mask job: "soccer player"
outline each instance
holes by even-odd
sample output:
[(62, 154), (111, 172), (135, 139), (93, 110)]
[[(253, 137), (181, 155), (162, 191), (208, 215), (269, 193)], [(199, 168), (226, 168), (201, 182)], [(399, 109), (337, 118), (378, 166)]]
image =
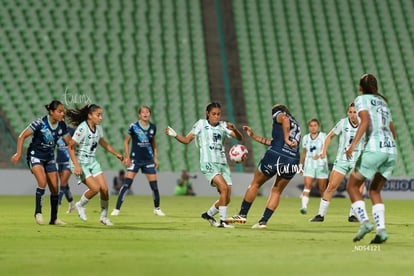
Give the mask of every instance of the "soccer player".
[[(356, 148), (351, 159), (347, 159), (345, 153), (354, 138), (359, 125), (358, 117), (356, 111), (354, 103), (352, 103), (348, 106), (347, 117), (340, 120), (328, 134), (323, 145), (323, 149), (320, 155), (322, 159), (326, 156), (328, 147), (331, 141), (335, 136), (339, 136), (339, 144), (336, 159), (333, 168), (329, 177), (329, 182), (327, 187), (321, 198), (319, 212), (315, 217), (310, 220), (312, 222), (323, 222), (333, 195), (344, 178), (353, 168), (363, 145), (359, 142)], [(348, 218), (348, 222), (358, 222), (351, 206)], [(362, 184), (361, 189), (365, 188)]]
[(100, 193), (100, 201), (101, 207), (100, 222), (105, 225), (112, 225), (112, 222), (107, 217), (109, 196), (107, 184), (100, 165), (95, 156), (96, 151), (98, 144), (106, 150), (116, 156), (119, 160), (123, 161), (123, 156), (119, 153), (105, 140), (101, 124), (103, 111), (101, 107), (95, 104), (88, 104), (81, 108), (71, 109), (67, 111), (66, 116), (71, 124), (77, 127), (72, 138), (73, 142), (69, 145), (68, 150), (71, 159), (70, 166), (72, 171), (88, 188), (82, 195), (80, 200), (75, 205), (79, 216), (81, 220), (86, 221), (87, 219), (84, 206), (98, 193)]
[[(160, 195), (157, 181), (156, 168), (158, 167), (157, 146), (155, 137), (156, 133), (156, 125), (150, 122), (151, 110), (149, 106), (141, 106), (138, 111), (139, 122), (131, 124), (128, 129), (128, 135), (125, 136), (124, 144), (125, 158), (125, 162), (128, 168), (125, 178), (117, 199), (116, 207), (111, 213), (112, 216), (118, 216), (125, 197), (132, 184), (134, 178), (140, 169), (146, 176), (153, 194), (154, 214), (158, 216), (166, 216), (160, 207)], [(132, 144), (131, 151), (129, 151), (129, 144), (132, 139)]]
[(246, 223), (249, 210), (258, 193), (261, 186), (275, 175), (277, 175), (269, 196), (266, 207), (261, 218), (252, 228), (265, 229), (268, 221), (271, 217), (279, 204), (281, 194), (295, 174), (301, 170), (299, 163), (300, 157), (299, 142), (300, 144), (301, 130), (299, 124), (285, 105), (278, 104), (272, 107), (272, 116), (273, 120), (272, 133), (272, 140), (255, 134), (249, 126), (242, 126), (248, 136), (257, 142), (269, 146), (266, 152), (255, 171), (253, 179), (251, 183), (247, 189), (238, 214), (228, 219), (228, 222)]
[(301, 157), (300, 164), (303, 164), (304, 188), (301, 198), (302, 206), (300, 210), (300, 214), (306, 214), (311, 190), (314, 179), (316, 179), (321, 195), (324, 193), (327, 185), (329, 172), (328, 167), (328, 161), (326, 156), (322, 157), (320, 153), (322, 152), (324, 142), (326, 137), (326, 133), (319, 131), (320, 125), (319, 120), (314, 118), (308, 122), (309, 133), (304, 136), (302, 142), (302, 147), (303, 149)]
[[(235, 227), (226, 223), (228, 209), (228, 205), (230, 201), (232, 183), (230, 169), (227, 163), (226, 152), (224, 146), (224, 140), (228, 137), (236, 138), (240, 142), (243, 137), (235, 125), (229, 122), (221, 121), (221, 105), (215, 101), (206, 106), (206, 119), (200, 119), (194, 124), (192, 129), (186, 136), (178, 135), (170, 126), (165, 129), (166, 134), (173, 137), (178, 141), (184, 144), (188, 144), (196, 138), (197, 144), (200, 150), (200, 164), (201, 172), (204, 174), (211, 186), (216, 187), (219, 193), (219, 199), (213, 204), (209, 210), (200, 216), (209, 222), (212, 226), (226, 228), (232, 228)], [(219, 224), (214, 217), (219, 212), (220, 220)]]
[(385, 207), (381, 197), (381, 191), (387, 179), (391, 174), (396, 164), (397, 154), (397, 147), (395, 141), (396, 133), (387, 99), (378, 92), (377, 80), (373, 74), (365, 74), (360, 78), (359, 87), (361, 95), (356, 98), (354, 102), (360, 119), (360, 125), (351, 144), (345, 153), (348, 159), (352, 158), (358, 143), (365, 133), (364, 147), (349, 178), (347, 188), (352, 204), (352, 206), (360, 222), (360, 226), (359, 230), (353, 239), (354, 242), (361, 240), (368, 233), (373, 230), (374, 226), (370, 222), (366, 210), (363, 198), (359, 190), (360, 186), (364, 184), (365, 179), (371, 179), (371, 183), (369, 187), (369, 194), (372, 204), (372, 214), (375, 221), (376, 230), (376, 234), (370, 243), (383, 243), (389, 238), (385, 228)]
[(50, 191), (51, 218), (49, 224), (60, 225), (64, 225), (64, 222), (57, 218), (58, 206), (58, 178), (56, 164), (54, 156), (54, 152), (56, 144), (59, 138), (63, 138), (67, 144), (72, 140), (68, 134), (66, 123), (63, 121), (64, 117), (64, 106), (60, 101), (54, 100), (45, 106), (49, 114), (34, 121), (19, 135), (17, 143), (17, 152), (12, 156), (11, 160), (15, 165), (21, 158), (23, 148), (24, 140), (30, 136), (33, 136), (27, 151), (27, 163), (30, 169), (37, 181), (38, 185), (36, 190), (35, 211), (35, 221), (40, 225), (45, 224), (42, 212), (42, 199), (45, 192), (46, 183)]
[[(58, 202), (60, 206), (64, 195), (69, 203), (69, 207), (67, 213), (71, 213), (75, 208), (75, 202), (73, 201), (73, 197), (69, 186), (68, 181), (71, 175), (69, 164), (70, 157), (68, 151), (68, 146), (64, 139), (60, 138), (57, 142), (57, 149), (56, 160), (58, 167), (58, 171), (60, 182), (60, 189)], [(68, 132), (71, 137), (73, 136), (74, 129), (68, 126)]]

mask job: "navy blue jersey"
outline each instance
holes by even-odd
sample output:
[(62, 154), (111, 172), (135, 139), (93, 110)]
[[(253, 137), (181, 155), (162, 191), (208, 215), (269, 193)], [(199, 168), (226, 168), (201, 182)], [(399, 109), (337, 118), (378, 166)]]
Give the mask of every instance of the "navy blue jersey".
[(41, 160), (47, 160), (54, 159), (54, 152), (56, 144), (59, 138), (64, 137), (68, 135), (67, 126), (64, 121), (58, 122), (55, 128), (52, 128), (49, 121), (49, 116), (45, 116), (42, 118), (40, 118), (32, 122), (28, 127), (32, 132), (32, 139), (27, 151), (27, 158), (35, 157)]
[[(70, 157), (69, 156), (68, 150), (68, 146), (63, 138), (64, 137), (62, 137), (58, 139), (57, 144), (57, 149), (56, 162), (59, 163), (64, 163), (69, 162)], [(69, 135), (72, 137), (75, 130), (75, 129), (71, 127), (67, 127)]]
[(282, 124), (277, 122), (277, 116), (283, 113), (282, 111), (278, 110), (273, 115), (272, 139), (270, 149), (280, 154), (291, 157), (295, 157), (299, 158), (300, 154), (299, 149), (300, 149), (299, 145), (301, 136), (301, 130), (299, 125), (297, 121), (293, 117), (288, 114), (284, 114), (289, 118), (290, 124), (289, 141), (295, 141), (298, 146), (292, 148), (285, 144), (283, 131)]
[(156, 127), (154, 124), (150, 123), (148, 127), (144, 128), (137, 122), (130, 125), (128, 129), (128, 133), (131, 137), (132, 141), (132, 145), (130, 154), (130, 158), (140, 162), (154, 161), (154, 155), (152, 146), (151, 142), (156, 134)]

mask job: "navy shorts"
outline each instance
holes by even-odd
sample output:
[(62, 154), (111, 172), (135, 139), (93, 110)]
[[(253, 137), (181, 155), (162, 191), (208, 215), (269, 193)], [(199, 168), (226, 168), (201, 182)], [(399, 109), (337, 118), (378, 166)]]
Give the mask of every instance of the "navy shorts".
[(56, 163), (54, 159), (46, 160), (42, 160), (32, 156), (27, 159), (27, 163), (30, 169), (32, 170), (32, 168), (36, 165), (42, 165), (44, 168), (46, 173), (54, 172), (58, 172), (57, 171)]
[(156, 174), (156, 171), (154, 162), (139, 162), (135, 160), (131, 160), (132, 163), (130, 167), (127, 168), (127, 171), (130, 171), (136, 173), (137, 173), (140, 168), (143, 174)]
[(63, 172), (65, 170), (69, 170), (70, 172), (70, 165), (69, 163), (71, 162), (67, 161), (69, 162), (57, 163), (58, 167), (58, 172)]
[(258, 166), (259, 171), (260, 171), (266, 176), (270, 178), (276, 175), (286, 179), (292, 179), (296, 173), (301, 171), (299, 165), (299, 157), (290, 157), (279, 153), (270, 149), (265, 154)]

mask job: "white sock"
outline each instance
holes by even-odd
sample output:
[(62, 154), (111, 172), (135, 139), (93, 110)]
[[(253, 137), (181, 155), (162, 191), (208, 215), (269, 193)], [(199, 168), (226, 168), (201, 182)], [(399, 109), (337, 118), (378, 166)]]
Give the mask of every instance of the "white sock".
[(109, 204), (109, 200), (102, 200), (101, 198), (100, 202), (101, 206), (101, 218), (103, 217), (107, 217), (108, 208)]
[(369, 220), (366, 210), (365, 206), (365, 202), (362, 200), (358, 200), (360, 201), (354, 201), (356, 202), (352, 203), (352, 207), (357, 217), (361, 224), (364, 222)]
[(372, 206), (372, 211), (373, 217), (375, 221), (377, 233), (379, 231), (377, 230), (385, 229), (385, 208), (384, 204), (380, 203)]
[(353, 216), (357, 216), (356, 215), (352, 207), (352, 205), (351, 205), (349, 213), (349, 217)]
[(319, 215), (320, 215), (324, 217), (326, 215), (330, 202), (321, 198), (321, 200), (319, 210)]
[(219, 209), (216, 208), (214, 203), (207, 212), (208, 215), (213, 217), (214, 216), (218, 213), (219, 213)]
[(309, 201), (309, 197), (305, 196), (302, 196), (301, 200), (302, 204), (302, 208), (308, 209), (307, 208), (307, 206)]
[(85, 193), (84, 193), (81, 198), (79, 202), (79, 205), (82, 207), (86, 205), (89, 201), (90, 200), (85, 197)]
[(227, 206), (219, 206), (219, 208), (220, 220), (225, 221), (227, 218), (228, 209)]

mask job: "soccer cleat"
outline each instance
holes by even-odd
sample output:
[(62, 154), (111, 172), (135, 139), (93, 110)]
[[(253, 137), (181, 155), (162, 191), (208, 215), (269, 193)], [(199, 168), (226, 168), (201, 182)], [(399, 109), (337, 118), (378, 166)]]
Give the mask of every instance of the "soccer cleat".
[(359, 222), (358, 218), (356, 216), (352, 215), (348, 217), (348, 222)]
[(358, 232), (353, 239), (354, 243), (355, 242), (359, 241), (364, 238), (363, 237), (374, 229), (374, 226), (367, 220), (361, 224)]
[(71, 213), (76, 209), (75, 204), (73, 201), (69, 203), (69, 205), (68, 209), (66, 213), (69, 213), (67, 214)]
[(120, 214), (120, 210), (119, 209), (115, 209), (111, 212), (111, 216), (118, 216)]
[(386, 231), (384, 230), (386, 229), (381, 229), (381, 231), (380, 229), (376, 235), (375, 235), (374, 239), (371, 240), (370, 244), (379, 244), (383, 243), (388, 239), (388, 235)]
[(259, 222), (255, 224), (252, 226), (252, 229), (266, 229), (267, 227), (266, 223), (264, 222)]
[(219, 222), (218, 224), (217, 222), (214, 218), (214, 217), (208, 215), (206, 211), (205, 213), (202, 214), (201, 217), (206, 220), (211, 224), (211, 226), (217, 227), (219, 226)]
[(165, 212), (164, 214), (161, 209), (158, 207), (154, 209), (154, 214), (158, 216), (165, 216)]
[(87, 221), (87, 217), (85, 212), (85, 208), (80, 206), (79, 202), (78, 201), (75, 205), (75, 207), (77, 210), (79, 218), (83, 221)]
[(35, 219), (36, 223), (40, 225), (44, 225), (45, 224), (44, 219), (42, 213), (38, 213), (36, 214), (35, 215)]
[(66, 223), (59, 219), (57, 219), (54, 221), (49, 222), (50, 225), (66, 225)]
[(226, 219), (225, 222), (228, 223), (236, 223), (245, 224), (247, 221), (247, 219), (245, 215), (235, 215), (231, 217)]
[(234, 226), (226, 223), (225, 221), (221, 220), (217, 227), (220, 228), (235, 228)]
[(113, 224), (109, 219), (108, 217), (101, 217), (100, 221), (103, 225), (112, 226)]
[(300, 213), (304, 215), (307, 214), (307, 209), (305, 208), (301, 208), (300, 211)]
[(324, 220), (324, 216), (322, 216), (318, 214), (319, 215), (317, 215), (313, 218), (309, 221), (311, 222), (323, 222)]

